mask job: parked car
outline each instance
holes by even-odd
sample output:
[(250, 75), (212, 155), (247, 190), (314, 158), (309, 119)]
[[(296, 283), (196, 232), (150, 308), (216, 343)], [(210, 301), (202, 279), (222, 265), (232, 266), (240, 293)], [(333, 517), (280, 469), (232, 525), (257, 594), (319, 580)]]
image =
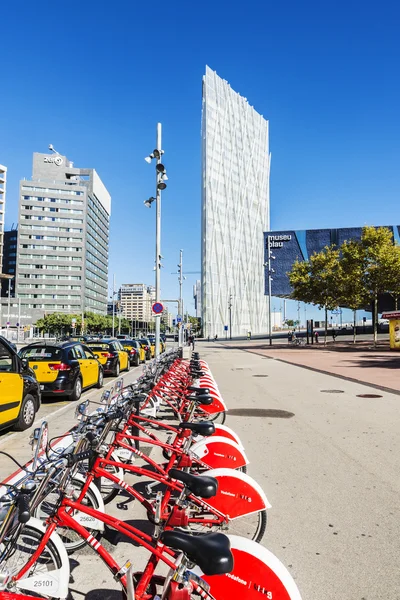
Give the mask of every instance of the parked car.
[[(155, 355), (155, 336), (153, 335), (149, 335), (147, 339), (150, 341), (151, 347), (152, 356), (154, 357)], [(160, 348), (159, 353), (162, 354), (165, 350), (165, 346), (164, 342), (160, 339)]]
[(146, 355), (146, 360), (151, 360), (152, 356), (152, 352), (150, 340), (147, 338), (140, 338), (138, 340), (142, 347), (145, 351)]
[(105, 373), (108, 373), (118, 378), (120, 371), (129, 371), (130, 367), (130, 362), (128, 352), (124, 348), (119, 340), (112, 338), (102, 338), (101, 340), (95, 341), (89, 341), (87, 345), (98, 359), (102, 365)]
[(50, 342), (42, 341), (23, 347), (19, 352), (19, 356), (28, 362), (29, 366), (33, 371), (39, 384), (42, 396), (66, 396), (73, 400), (78, 400), (83, 390), (93, 386), (101, 388), (103, 384), (103, 369), (96, 357), (89, 348), (77, 342)]
[(12, 426), (16, 430), (22, 431), (30, 427), (34, 421), (41, 404), (41, 397), (40, 388), (34, 374), (29, 368), (27, 362), (21, 359), (11, 345), (4, 337), (0, 336), (0, 429)]
[(146, 353), (144, 349), (141, 345), (138, 340), (126, 339), (121, 339), (120, 342), (121, 344), (128, 353), (130, 361), (130, 364), (134, 366), (138, 366), (146, 361)]

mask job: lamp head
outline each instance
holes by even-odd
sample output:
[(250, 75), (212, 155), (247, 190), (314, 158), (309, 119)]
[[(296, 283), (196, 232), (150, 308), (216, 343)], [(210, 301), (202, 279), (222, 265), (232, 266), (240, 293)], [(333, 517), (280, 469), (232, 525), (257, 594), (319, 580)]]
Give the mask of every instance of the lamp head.
[(158, 182), (157, 188), (160, 190), (165, 190), (167, 186), (162, 180), (159, 184)]
[(153, 203), (156, 199), (154, 197), (150, 197), (149, 199), (144, 201), (144, 205), (149, 208), (151, 207), (152, 201)]
[(156, 168), (157, 172), (162, 173), (166, 172), (165, 171), (165, 166), (161, 163), (160, 163), (156, 165)]

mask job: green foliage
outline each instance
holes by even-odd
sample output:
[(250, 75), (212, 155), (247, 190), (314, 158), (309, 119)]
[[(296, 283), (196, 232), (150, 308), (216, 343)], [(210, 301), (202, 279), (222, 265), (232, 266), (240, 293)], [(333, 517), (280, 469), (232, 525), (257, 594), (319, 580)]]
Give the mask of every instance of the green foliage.
[(309, 261), (299, 262), (294, 263), (292, 270), (288, 275), (293, 290), (292, 298), (331, 310), (339, 306), (346, 306), (354, 311), (372, 304), (374, 308), (375, 318), (375, 327), (374, 338), (376, 342), (377, 330), (377, 305), (378, 295), (389, 292), (397, 301), (400, 296), (400, 246), (393, 244), (393, 233), (385, 227), (376, 228), (371, 226), (363, 227), (361, 240), (355, 240), (345, 241), (340, 248), (326, 247), (322, 251), (311, 256)]
[(340, 273), (339, 250), (333, 247), (325, 247), (321, 252), (313, 254), (308, 261), (300, 262), (296, 261), (293, 266), (292, 271), (288, 274), (290, 283), (293, 289), (291, 297), (296, 300), (319, 305), (319, 307), (333, 310), (337, 305), (337, 298), (338, 282), (340, 279)]
[[(42, 333), (48, 333), (51, 335), (69, 335), (82, 333), (82, 315), (78, 314), (52, 313), (42, 318), (37, 321), (36, 325)], [(106, 315), (102, 315), (90, 312), (85, 312), (84, 317), (84, 333), (112, 333), (112, 316)], [(130, 332), (130, 323), (126, 318), (121, 318), (121, 332)], [(119, 320), (115, 316), (115, 332), (117, 332), (119, 324)], [(76, 328), (72, 329), (72, 319), (76, 319)]]
[(285, 322), (285, 324), (289, 327), (294, 327), (295, 325), (295, 321), (292, 319), (287, 319)]

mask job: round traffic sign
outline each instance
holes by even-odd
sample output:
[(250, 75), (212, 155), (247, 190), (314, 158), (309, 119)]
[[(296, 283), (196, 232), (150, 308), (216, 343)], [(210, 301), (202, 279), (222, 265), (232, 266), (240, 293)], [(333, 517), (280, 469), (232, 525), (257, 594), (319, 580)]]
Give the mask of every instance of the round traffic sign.
[(157, 302), (152, 305), (152, 309), (153, 313), (157, 315), (162, 313), (164, 309), (163, 303)]

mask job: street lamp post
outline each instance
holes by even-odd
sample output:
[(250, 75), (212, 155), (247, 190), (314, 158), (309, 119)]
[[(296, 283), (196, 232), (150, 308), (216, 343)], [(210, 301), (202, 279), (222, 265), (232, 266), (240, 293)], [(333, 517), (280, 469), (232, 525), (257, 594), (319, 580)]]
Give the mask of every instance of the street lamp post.
[(113, 283), (112, 302), (112, 337), (114, 337), (115, 331), (115, 275), (113, 275)]
[(180, 324), (178, 324), (179, 329), (178, 330), (178, 347), (183, 347), (183, 251), (181, 248), (180, 253), (180, 262), (178, 266), (179, 276), (179, 315), (181, 316), (182, 320)]
[(272, 275), (274, 271), (271, 267), (271, 260), (274, 260), (276, 258), (272, 255), (271, 246), (271, 237), (267, 235), (267, 263), (264, 263), (264, 266), (267, 266), (268, 272), (268, 303), (269, 325), (269, 345), (272, 345), (272, 326), (271, 311), (272, 289)]
[(230, 340), (232, 340), (232, 294), (230, 294), (229, 299), (228, 305), (229, 315), (229, 324)]
[[(151, 197), (143, 203), (148, 207), (151, 207), (152, 202), (156, 201), (156, 234), (155, 279), (155, 302), (160, 303), (160, 281), (161, 261), (162, 257), (161, 252), (161, 191), (167, 188), (166, 182), (167, 178), (165, 167), (161, 162), (161, 157), (164, 152), (162, 149), (162, 128), (161, 123), (157, 123), (156, 138), (156, 148), (149, 156), (145, 158), (146, 162), (151, 163), (152, 159), (156, 159), (156, 197)], [(160, 352), (160, 325), (161, 315), (155, 315), (155, 356), (158, 357)]]

